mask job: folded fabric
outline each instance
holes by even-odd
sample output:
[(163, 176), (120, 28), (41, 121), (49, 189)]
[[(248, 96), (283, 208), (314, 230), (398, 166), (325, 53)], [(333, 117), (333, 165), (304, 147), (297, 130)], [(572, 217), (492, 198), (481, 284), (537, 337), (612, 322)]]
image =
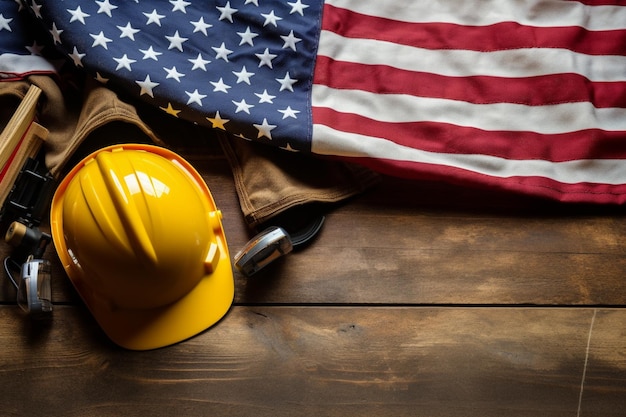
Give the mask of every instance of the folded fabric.
[[(252, 142), (222, 137), (221, 142), (232, 169), (242, 211), (249, 226), (256, 228), (262, 227), (287, 210), (293, 209), (306, 210), (305, 214), (299, 213), (292, 215), (306, 222), (326, 211), (329, 208), (312, 207), (312, 203), (337, 203), (361, 193), (380, 182), (380, 177), (373, 172), (357, 165), (340, 163), (336, 161), (319, 160), (304, 154), (288, 155), (276, 149)], [(287, 219), (281, 218), (281, 222), (277, 224), (286, 228)]]
[[(259, 142), (294, 151), (310, 152), (357, 162), (385, 173), (419, 179), (435, 179), (505, 189), (572, 202), (621, 203), (626, 202), (626, 8), (620, 1), (561, 1), (439, 0), (435, 2), (319, 0), (172, 1), (159, 3), (67, 0), (62, 1), (23, 2), (35, 21), (49, 34), (47, 40), (33, 46), (54, 46), (80, 68), (115, 90), (130, 93), (168, 114)], [(13, 23), (7, 15), (0, 22), (3, 36)]]

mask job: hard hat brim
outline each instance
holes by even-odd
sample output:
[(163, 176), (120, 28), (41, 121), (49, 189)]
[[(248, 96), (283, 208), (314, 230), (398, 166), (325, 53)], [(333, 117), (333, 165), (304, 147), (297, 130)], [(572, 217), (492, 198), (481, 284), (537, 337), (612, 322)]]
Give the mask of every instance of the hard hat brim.
[(217, 241), (219, 252), (219, 259), (212, 271), (201, 278), (195, 287), (181, 298), (164, 306), (146, 309), (131, 309), (117, 307), (107, 298), (99, 294), (86, 284), (85, 273), (73, 258), (66, 244), (63, 232), (63, 197), (68, 184), (88, 159), (97, 153), (121, 147), (125, 149), (142, 150), (159, 154), (175, 162), (185, 168), (199, 186), (213, 209), (217, 210), (211, 194), (203, 179), (189, 163), (175, 153), (161, 147), (139, 144), (117, 145), (102, 149), (87, 157), (73, 168), (60, 184), (53, 198), (50, 213), (51, 234), (56, 251), (70, 280), (99, 325), (107, 336), (116, 344), (129, 350), (147, 350), (168, 346), (190, 338), (204, 331), (222, 319), (229, 310), (234, 298), (234, 278), (227, 245), (221, 224), (215, 233), (220, 235)]
[(134, 350), (147, 350), (159, 348), (174, 344), (190, 338), (206, 330), (222, 319), (231, 307), (234, 296), (234, 285), (231, 271), (219, 270), (231, 266), (225, 262), (221, 262), (212, 275), (205, 276), (193, 290), (181, 299), (167, 306), (148, 310), (132, 310), (116, 309), (105, 300), (92, 297), (87, 293), (80, 293), (92, 314), (107, 336), (115, 343), (127, 349)]

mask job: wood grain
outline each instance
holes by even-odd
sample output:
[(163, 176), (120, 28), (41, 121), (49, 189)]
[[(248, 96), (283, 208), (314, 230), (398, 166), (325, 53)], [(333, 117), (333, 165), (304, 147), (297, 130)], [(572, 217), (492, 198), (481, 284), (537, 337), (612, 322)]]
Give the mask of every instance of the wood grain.
[[(220, 415), (256, 415), (279, 416), (319, 415), (338, 416), (357, 415), (574, 416), (577, 412), (588, 338), (595, 309), (515, 308), (398, 308), (259, 307), (235, 307), (218, 326), (180, 345), (149, 352), (131, 353), (111, 345), (81, 310), (73, 307), (57, 308), (53, 322), (44, 329), (24, 331), (24, 322), (8, 307), (0, 308), (0, 319), (5, 325), (0, 331), (4, 345), (12, 347), (0, 352), (0, 381), (5, 389), (0, 404), (4, 416), (30, 415), (98, 416), (129, 415), (169, 416), (183, 412), (187, 416)], [(618, 325), (625, 329), (626, 315), (622, 310), (598, 310), (592, 335), (583, 398), (612, 407), (588, 406), (584, 415), (618, 416), (626, 405), (626, 385), (607, 382), (603, 375), (623, 375), (626, 365), (623, 355), (610, 347), (624, 347), (623, 332), (606, 332), (606, 326)]]
[[(338, 208), (329, 214), (325, 227), (313, 246), (293, 254), (249, 280), (236, 273), (237, 303), (350, 303), (455, 304), (622, 305), (626, 303), (626, 258), (624, 254), (624, 231), (618, 216), (571, 216), (564, 219), (553, 218), (541, 220), (508, 216), (476, 217), (448, 216), (413, 208), (392, 216), (384, 212), (363, 214), (347, 206)], [(238, 212), (237, 200), (220, 181), (207, 177), (217, 184), (213, 189), (218, 206), (224, 213), (224, 225), (232, 256), (251, 237)], [(73, 301), (72, 293), (52, 250), (49, 254), (55, 268), (54, 299), (60, 302)], [(3, 285), (1, 294), (4, 302), (14, 298), (11, 289)]]
[(7, 123), (2, 129), (0, 133), (0, 169), (3, 169), (9, 159), (31, 124), (35, 117), (37, 108), (37, 102), (41, 93), (41, 89), (33, 85), (31, 85), (21, 102)]

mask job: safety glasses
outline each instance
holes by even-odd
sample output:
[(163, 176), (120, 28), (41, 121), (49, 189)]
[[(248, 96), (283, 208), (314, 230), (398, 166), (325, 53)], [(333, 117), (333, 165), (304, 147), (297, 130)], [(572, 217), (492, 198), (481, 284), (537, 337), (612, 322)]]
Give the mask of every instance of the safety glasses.
[[(52, 312), (51, 293), (51, 284), (50, 262), (44, 259), (35, 259), (30, 255), (25, 262), (21, 265), (14, 261), (10, 257), (4, 258), (4, 266), (5, 272), (8, 277), (17, 290), (17, 303), (26, 313), (34, 315), (40, 315)], [(19, 272), (20, 278), (16, 280), (14, 277), (14, 272)]]

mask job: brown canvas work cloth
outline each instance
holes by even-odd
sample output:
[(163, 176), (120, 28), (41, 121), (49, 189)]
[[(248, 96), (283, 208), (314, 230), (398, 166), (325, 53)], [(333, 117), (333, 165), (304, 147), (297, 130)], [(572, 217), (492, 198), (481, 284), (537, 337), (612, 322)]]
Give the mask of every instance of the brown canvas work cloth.
[[(32, 83), (42, 89), (38, 112), (38, 122), (49, 130), (46, 146), (46, 165), (54, 176), (61, 176), (64, 170), (71, 168), (74, 156), (81, 146), (94, 150), (101, 146), (127, 141), (152, 142), (158, 145), (175, 148), (181, 137), (198, 136), (220, 136), (213, 131), (174, 119), (155, 109), (146, 109), (121, 100), (115, 93), (95, 81), (87, 81), (84, 86), (76, 87), (64, 80), (68, 87), (62, 90), (56, 80), (48, 76), (34, 75), (24, 81), (0, 82), (0, 105), (2, 121), (6, 121)], [(300, 208), (317, 203), (337, 203), (362, 192), (377, 182), (377, 174), (363, 168), (279, 150), (224, 136), (219, 139), (232, 169), (237, 193), (245, 220), (252, 229), (294, 208)], [(113, 125), (115, 129), (116, 136), (97, 134), (101, 130), (111, 129)], [(111, 139), (106, 143), (97, 143), (103, 136)]]

